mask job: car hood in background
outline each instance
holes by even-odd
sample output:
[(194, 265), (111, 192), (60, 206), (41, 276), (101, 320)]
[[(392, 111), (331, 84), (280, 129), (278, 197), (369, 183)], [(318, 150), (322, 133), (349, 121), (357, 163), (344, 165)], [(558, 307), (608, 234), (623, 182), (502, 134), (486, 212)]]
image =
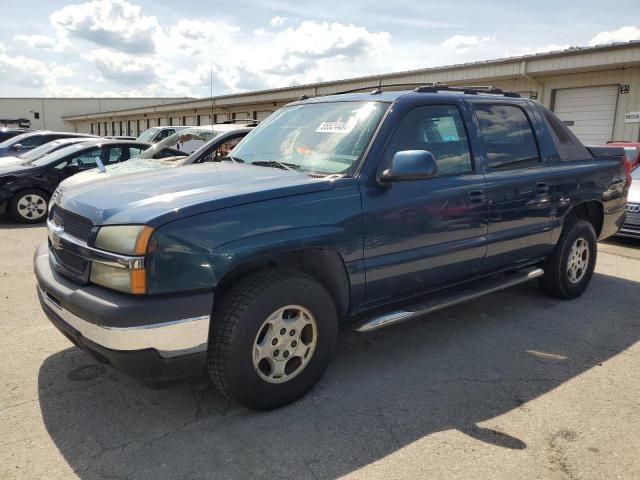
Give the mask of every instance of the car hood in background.
[(6, 165), (8, 164), (23, 163), (26, 161), (16, 156), (3, 156), (5, 157), (0, 157), (0, 166)]
[(33, 165), (25, 164), (24, 161), (16, 162), (9, 162), (5, 164), (0, 158), (0, 177), (3, 176), (15, 174), (25, 173), (39, 167), (34, 167)]
[(333, 189), (333, 180), (314, 178), (304, 174), (275, 168), (220, 162), (183, 166), (172, 171), (170, 177), (162, 170), (108, 178), (102, 181), (85, 183), (70, 189), (63, 184), (55, 196), (55, 202), (63, 208), (90, 219), (95, 225), (114, 224), (145, 224), (156, 226), (188, 216), (237, 205), (287, 196)]
[(169, 159), (133, 159), (120, 163), (114, 165), (106, 166), (106, 171), (102, 172), (98, 169), (94, 169), (76, 174), (62, 182), (62, 189), (72, 188), (82, 184), (98, 182), (113, 177), (164, 169), (179, 166), (181, 162), (179, 160), (187, 157), (169, 157), (174, 161), (169, 161)]

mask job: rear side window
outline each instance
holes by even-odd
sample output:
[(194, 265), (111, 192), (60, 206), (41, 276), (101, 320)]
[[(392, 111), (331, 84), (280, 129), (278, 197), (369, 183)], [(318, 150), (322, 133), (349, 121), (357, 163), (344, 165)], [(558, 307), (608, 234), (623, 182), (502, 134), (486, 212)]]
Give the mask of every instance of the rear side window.
[(435, 157), (438, 169), (437, 176), (448, 175), (457, 175), (470, 173), (473, 169), (469, 146), (463, 121), (456, 106), (442, 105), (444, 106), (425, 106), (415, 108), (406, 114), (399, 124), (390, 141), (385, 154), (385, 163), (389, 165), (395, 153), (406, 150), (423, 150), (430, 151)]
[(545, 122), (553, 140), (559, 155), (562, 160), (582, 160), (592, 158), (592, 156), (588, 150), (577, 138), (573, 133), (558, 117), (545, 107), (539, 106), (545, 120)]
[(489, 166), (494, 169), (501, 169), (524, 168), (538, 163), (540, 158), (534, 133), (525, 112), (519, 107), (511, 105), (489, 104), (476, 104), (475, 109), (487, 152)]

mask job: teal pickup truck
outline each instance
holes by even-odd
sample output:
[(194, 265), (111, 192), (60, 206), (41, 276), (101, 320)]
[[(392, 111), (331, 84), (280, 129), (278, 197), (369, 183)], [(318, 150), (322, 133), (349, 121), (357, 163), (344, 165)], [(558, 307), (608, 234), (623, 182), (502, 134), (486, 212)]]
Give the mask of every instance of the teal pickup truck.
[(299, 100), (283, 107), (258, 126), (222, 161), (183, 166), (170, 172), (146, 172), (77, 185), (54, 194), (48, 218), (48, 239), (35, 252), (34, 265), (40, 302), (49, 319), (72, 342), (98, 360), (150, 384), (160, 384), (206, 373), (226, 396), (250, 408), (262, 410), (280, 407), (305, 395), (323, 375), (334, 352), (340, 326), (367, 332), (413, 319), (442, 308), (533, 279), (549, 294), (562, 299), (577, 298), (586, 290), (595, 268), (598, 240), (616, 234), (623, 223), (631, 175), (621, 149), (586, 149), (552, 112), (536, 102), (501, 90), (427, 85), (411, 91), (373, 91)]

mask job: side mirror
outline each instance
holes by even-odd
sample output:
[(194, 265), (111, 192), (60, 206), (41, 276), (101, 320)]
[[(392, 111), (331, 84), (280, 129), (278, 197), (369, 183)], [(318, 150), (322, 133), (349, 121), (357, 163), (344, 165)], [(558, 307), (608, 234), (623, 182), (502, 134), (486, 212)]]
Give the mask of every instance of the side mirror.
[(18, 151), (23, 149), (23, 145), (19, 143), (15, 144), (11, 147), (14, 150)]
[(431, 152), (423, 150), (407, 150), (397, 152), (393, 157), (390, 168), (383, 171), (380, 177), (380, 181), (385, 183), (412, 180), (418, 180), (427, 179), (435, 176), (437, 172), (437, 165), (435, 157)]

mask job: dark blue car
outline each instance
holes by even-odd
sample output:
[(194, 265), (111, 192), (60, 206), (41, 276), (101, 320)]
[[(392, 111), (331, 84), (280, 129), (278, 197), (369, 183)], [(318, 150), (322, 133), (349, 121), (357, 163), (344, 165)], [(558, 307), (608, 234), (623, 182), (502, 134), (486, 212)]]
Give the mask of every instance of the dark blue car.
[(244, 138), (225, 161), (180, 167), (171, 173), (150, 172), (72, 188), (54, 196), (48, 221), (49, 241), (38, 248), (34, 260), (40, 300), (48, 317), (70, 340), (96, 358), (150, 384), (160, 384), (207, 372), (227, 397), (255, 409), (273, 409), (302, 397), (319, 380), (332, 357), (340, 325), (366, 332), (392, 324), (537, 277), (544, 291), (562, 299), (578, 298), (587, 288), (595, 267), (598, 240), (615, 234), (623, 222), (630, 177), (618, 149), (588, 150), (549, 110), (535, 102), (493, 89), (483, 90), (430, 85), (412, 91), (338, 95), (297, 101), (279, 110)]

